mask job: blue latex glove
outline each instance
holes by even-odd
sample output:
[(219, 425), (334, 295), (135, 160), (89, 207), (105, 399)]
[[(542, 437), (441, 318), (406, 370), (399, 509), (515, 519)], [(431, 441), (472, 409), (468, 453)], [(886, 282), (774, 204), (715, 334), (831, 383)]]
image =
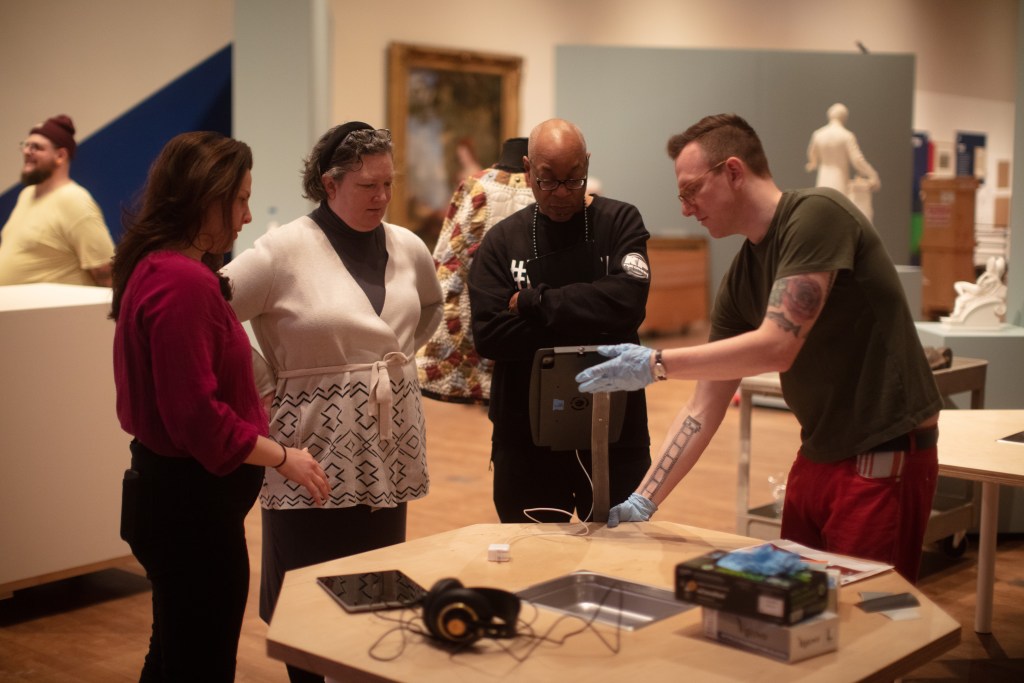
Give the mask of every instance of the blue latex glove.
[(718, 560), (718, 566), (736, 571), (770, 576), (787, 575), (801, 571), (807, 567), (799, 555), (786, 550), (776, 548), (770, 544), (764, 544), (753, 548), (734, 551), (729, 553)]
[(653, 382), (654, 378), (650, 363), (652, 351), (645, 347), (636, 344), (598, 345), (597, 353), (612, 359), (586, 369), (577, 374), (575, 378), (583, 392), (595, 393), (617, 391), (631, 391), (641, 389)]
[(634, 492), (623, 502), (611, 508), (608, 515), (607, 528), (614, 528), (621, 522), (629, 522), (648, 521), (657, 509), (657, 505), (649, 499), (639, 494)]

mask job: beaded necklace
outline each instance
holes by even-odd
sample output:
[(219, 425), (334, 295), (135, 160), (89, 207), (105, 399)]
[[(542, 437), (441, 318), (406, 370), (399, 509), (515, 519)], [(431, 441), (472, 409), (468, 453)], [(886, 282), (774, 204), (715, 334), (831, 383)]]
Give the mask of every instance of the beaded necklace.
[[(532, 235), (533, 257), (538, 259), (537, 234), (538, 205), (535, 202), (534, 207), (532, 226)], [(589, 242), (589, 227), (586, 202), (584, 200), (583, 207), (585, 234), (585, 242)]]

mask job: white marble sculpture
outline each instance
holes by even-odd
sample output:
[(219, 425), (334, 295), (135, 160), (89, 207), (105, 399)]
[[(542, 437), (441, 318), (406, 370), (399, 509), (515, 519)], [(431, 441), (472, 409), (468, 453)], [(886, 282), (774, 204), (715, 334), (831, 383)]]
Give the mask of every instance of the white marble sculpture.
[[(827, 114), (829, 120), (827, 124), (813, 132), (808, 148), (806, 170), (811, 171), (817, 170), (816, 186), (835, 188), (847, 196), (869, 219), (873, 219), (872, 193), (878, 191), (881, 186), (878, 174), (861, 152), (855, 136), (845, 125), (849, 115), (847, 107), (839, 102), (829, 108)], [(855, 173), (851, 180), (851, 166)]]
[(959, 281), (953, 284), (957, 295), (952, 313), (939, 319), (945, 326), (950, 327), (984, 330), (1000, 329), (1005, 321), (1007, 288), (1003, 281), (1006, 269), (1005, 258), (992, 256), (987, 260), (985, 272), (980, 275), (976, 282)]

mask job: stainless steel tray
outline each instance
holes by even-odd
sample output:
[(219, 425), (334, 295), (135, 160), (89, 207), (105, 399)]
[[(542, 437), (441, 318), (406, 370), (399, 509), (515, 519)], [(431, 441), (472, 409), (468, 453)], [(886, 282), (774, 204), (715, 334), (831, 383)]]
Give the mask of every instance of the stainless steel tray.
[(593, 572), (580, 570), (521, 590), (516, 594), (522, 599), (558, 612), (576, 616), (586, 621), (594, 621), (632, 631), (691, 609), (694, 605), (677, 601), (673, 592), (665, 589), (629, 581)]

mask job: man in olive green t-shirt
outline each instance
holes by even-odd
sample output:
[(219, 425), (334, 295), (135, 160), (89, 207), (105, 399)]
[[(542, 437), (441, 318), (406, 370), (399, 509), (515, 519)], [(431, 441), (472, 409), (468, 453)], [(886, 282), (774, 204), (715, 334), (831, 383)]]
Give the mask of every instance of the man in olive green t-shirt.
[(715, 238), (736, 234), (746, 238), (725, 277), (713, 307), (709, 344), (661, 351), (628, 344), (600, 347), (599, 352), (612, 359), (578, 374), (583, 391), (635, 390), (659, 379), (697, 379), (694, 395), (678, 414), (657, 457), (637, 491), (609, 512), (609, 525), (646, 520), (699, 459), (722, 420), (742, 377), (779, 371), (784, 397), (801, 425), (801, 446), (788, 478), (781, 537), (818, 549), (890, 563), (908, 580), (916, 581), (923, 539), (937, 479), (937, 421), (941, 400), (922, 348), (897, 273), (870, 221), (842, 194), (829, 188), (782, 192), (774, 182), (759, 138), (743, 118), (725, 114), (706, 117), (669, 141), (684, 215), (694, 215)]

